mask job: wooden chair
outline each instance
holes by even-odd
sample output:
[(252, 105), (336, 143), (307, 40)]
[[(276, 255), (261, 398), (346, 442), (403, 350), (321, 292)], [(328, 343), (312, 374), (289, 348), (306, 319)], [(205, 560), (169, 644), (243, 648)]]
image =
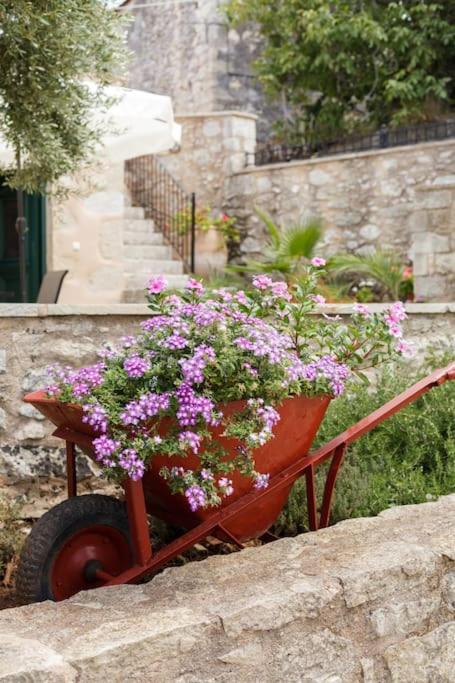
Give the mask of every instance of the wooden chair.
[(37, 299), (37, 303), (50, 304), (57, 303), (63, 281), (69, 270), (63, 270), (61, 271), (50, 271), (45, 274), (41, 283)]

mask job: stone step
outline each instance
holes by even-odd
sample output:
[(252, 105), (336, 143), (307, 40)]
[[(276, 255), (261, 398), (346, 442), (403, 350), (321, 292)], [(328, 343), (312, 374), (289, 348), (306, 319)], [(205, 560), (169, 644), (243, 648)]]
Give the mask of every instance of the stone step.
[(125, 218), (142, 219), (144, 218), (144, 208), (142, 207), (124, 207), (124, 214)]
[(124, 271), (126, 275), (130, 275), (133, 277), (136, 275), (143, 279), (152, 274), (162, 274), (166, 276), (169, 274), (183, 274), (183, 266), (182, 262), (178, 260), (162, 259), (141, 260), (125, 260), (124, 265)]
[(135, 261), (149, 259), (153, 261), (159, 259), (172, 259), (172, 249), (167, 245), (143, 245), (124, 246), (124, 251), (125, 261)]
[(125, 245), (164, 245), (164, 239), (162, 233), (158, 232), (139, 232), (135, 230), (124, 230), (123, 235), (123, 241)]
[(144, 233), (152, 233), (156, 232), (154, 223), (151, 219), (139, 218), (124, 218), (123, 221), (123, 226), (125, 231), (135, 232), (143, 234)]

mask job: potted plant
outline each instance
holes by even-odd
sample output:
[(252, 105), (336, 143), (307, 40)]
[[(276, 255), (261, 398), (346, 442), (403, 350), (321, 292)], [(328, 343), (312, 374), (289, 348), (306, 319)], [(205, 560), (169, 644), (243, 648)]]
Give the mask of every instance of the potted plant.
[(157, 501), (167, 508), (174, 506), (192, 513), (202, 513), (252, 489), (267, 488), (269, 476), (283, 467), (281, 440), (290, 439), (295, 449), (308, 449), (331, 398), (341, 395), (349, 381), (362, 375), (363, 368), (411, 351), (402, 337), (401, 323), (407, 315), (400, 301), (379, 313), (371, 313), (364, 304), (355, 304), (351, 322), (343, 323), (335, 317), (313, 315), (319, 297), (315, 293), (319, 276), (324, 274), (325, 259), (315, 257), (298, 284), (291, 288), (283, 281), (274, 281), (267, 275), (254, 276), (251, 291), (206, 290), (200, 281), (190, 279), (183, 293), (170, 293), (162, 276), (152, 278), (148, 284), (148, 299), (153, 316), (141, 323), (139, 334), (124, 337), (117, 346), (106, 345), (99, 351), (99, 361), (90, 367), (75, 369), (52, 366), (47, 394), (61, 404), (75, 405), (93, 439), (93, 454), (108, 478), (115, 479), (152, 477), (161, 483)]

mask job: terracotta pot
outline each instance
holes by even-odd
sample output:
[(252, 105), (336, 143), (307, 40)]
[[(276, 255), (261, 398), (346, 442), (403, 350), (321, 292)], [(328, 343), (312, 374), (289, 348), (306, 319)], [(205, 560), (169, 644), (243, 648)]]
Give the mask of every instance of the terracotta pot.
[(196, 255), (195, 262), (197, 274), (203, 276), (209, 276), (216, 272), (221, 272), (225, 268), (227, 261), (227, 249), (223, 235), (217, 229), (211, 228), (207, 231), (198, 231), (196, 238)]
[[(281, 419), (274, 429), (274, 438), (254, 451), (255, 467), (258, 472), (276, 475), (307, 452), (310, 448), (330, 401), (328, 396), (287, 398), (278, 409)], [(143, 481), (148, 513), (189, 530), (213, 514), (213, 509), (191, 511), (185, 496), (172, 494), (167, 484), (158, 473), (162, 466), (179, 466), (194, 469), (200, 466), (199, 457), (190, 453), (186, 456), (155, 456), (150, 464)], [(226, 523), (226, 529), (242, 541), (261, 536), (275, 521), (286, 501), (294, 481), (290, 481), (288, 486), (262, 497), (252, 512), (241, 512)], [(77, 405), (62, 403), (55, 399), (47, 398), (44, 392), (35, 392), (26, 396), (24, 400), (32, 404), (58, 427), (68, 428), (77, 433), (73, 440), (77, 443), (77, 434), (96, 436), (92, 428), (82, 422), (82, 408)], [(254, 485), (249, 478), (234, 473), (229, 476), (233, 479), (234, 495), (223, 499), (221, 509), (252, 490)], [(225, 459), (231, 459), (237, 455), (238, 440), (221, 437), (222, 428), (213, 428), (213, 436), (223, 444), (228, 454)], [(226, 416), (242, 408), (244, 402), (231, 402), (222, 408)], [(162, 421), (159, 429), (163, 433), (171, 425), (171, 418)], [(92, 448), (82, 443), (81, 448), (94, 460), (94, 453)]]

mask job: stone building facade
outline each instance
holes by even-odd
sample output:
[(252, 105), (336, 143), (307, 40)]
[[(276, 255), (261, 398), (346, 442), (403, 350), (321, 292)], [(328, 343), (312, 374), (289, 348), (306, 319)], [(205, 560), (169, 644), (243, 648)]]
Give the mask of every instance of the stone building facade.
[(252, 70), (252, 63), (257, 55), (260, 41), (254, 26), (246, 25), (238, 29), (229, 29), (223, 9), (226, 0), (173, 1), (167, 0), (147, 6), (145, 0), (132, 0), (123, 4), (123, 10), (132, 12), (133, 18), (129, 33), (129, 46), (133, 54), (133, 61), (130, 69), (129, 86), (171, 96), (176, 114), (195, 114), (237, 109), (258, 115), (259, 121), (259, 133), (262, 138), (270, 132), (270, 124), (275, 119), (279, 106), (268, 102)]
[(164, 163), (186, 190), (196, 192), (199, 204), (226, 211), (237, 218), (241, 230), (240, 257), (260, 257), (266, 237), (265, 230), (255, 213), (255, 207), (265, 208), (280, 224), (294, 224), (311, 215), (320, 216), (325, 230), (321, 250), (328, 255), (341, 251), (365, 253), (379, 247), (396, 250), (404, 260), (411, 259), (414, 265), (415, 288), (418, 299), (426, 301), (455, 301), (455, 139), (409, 146), (384, 149), (264, 166), (245, 166), (256, 146), (256, 121), (254, 116), (238, 112), (213, 113), (180, 117), (183, 130), (182, 148), (179, 153), (163, 158)]

